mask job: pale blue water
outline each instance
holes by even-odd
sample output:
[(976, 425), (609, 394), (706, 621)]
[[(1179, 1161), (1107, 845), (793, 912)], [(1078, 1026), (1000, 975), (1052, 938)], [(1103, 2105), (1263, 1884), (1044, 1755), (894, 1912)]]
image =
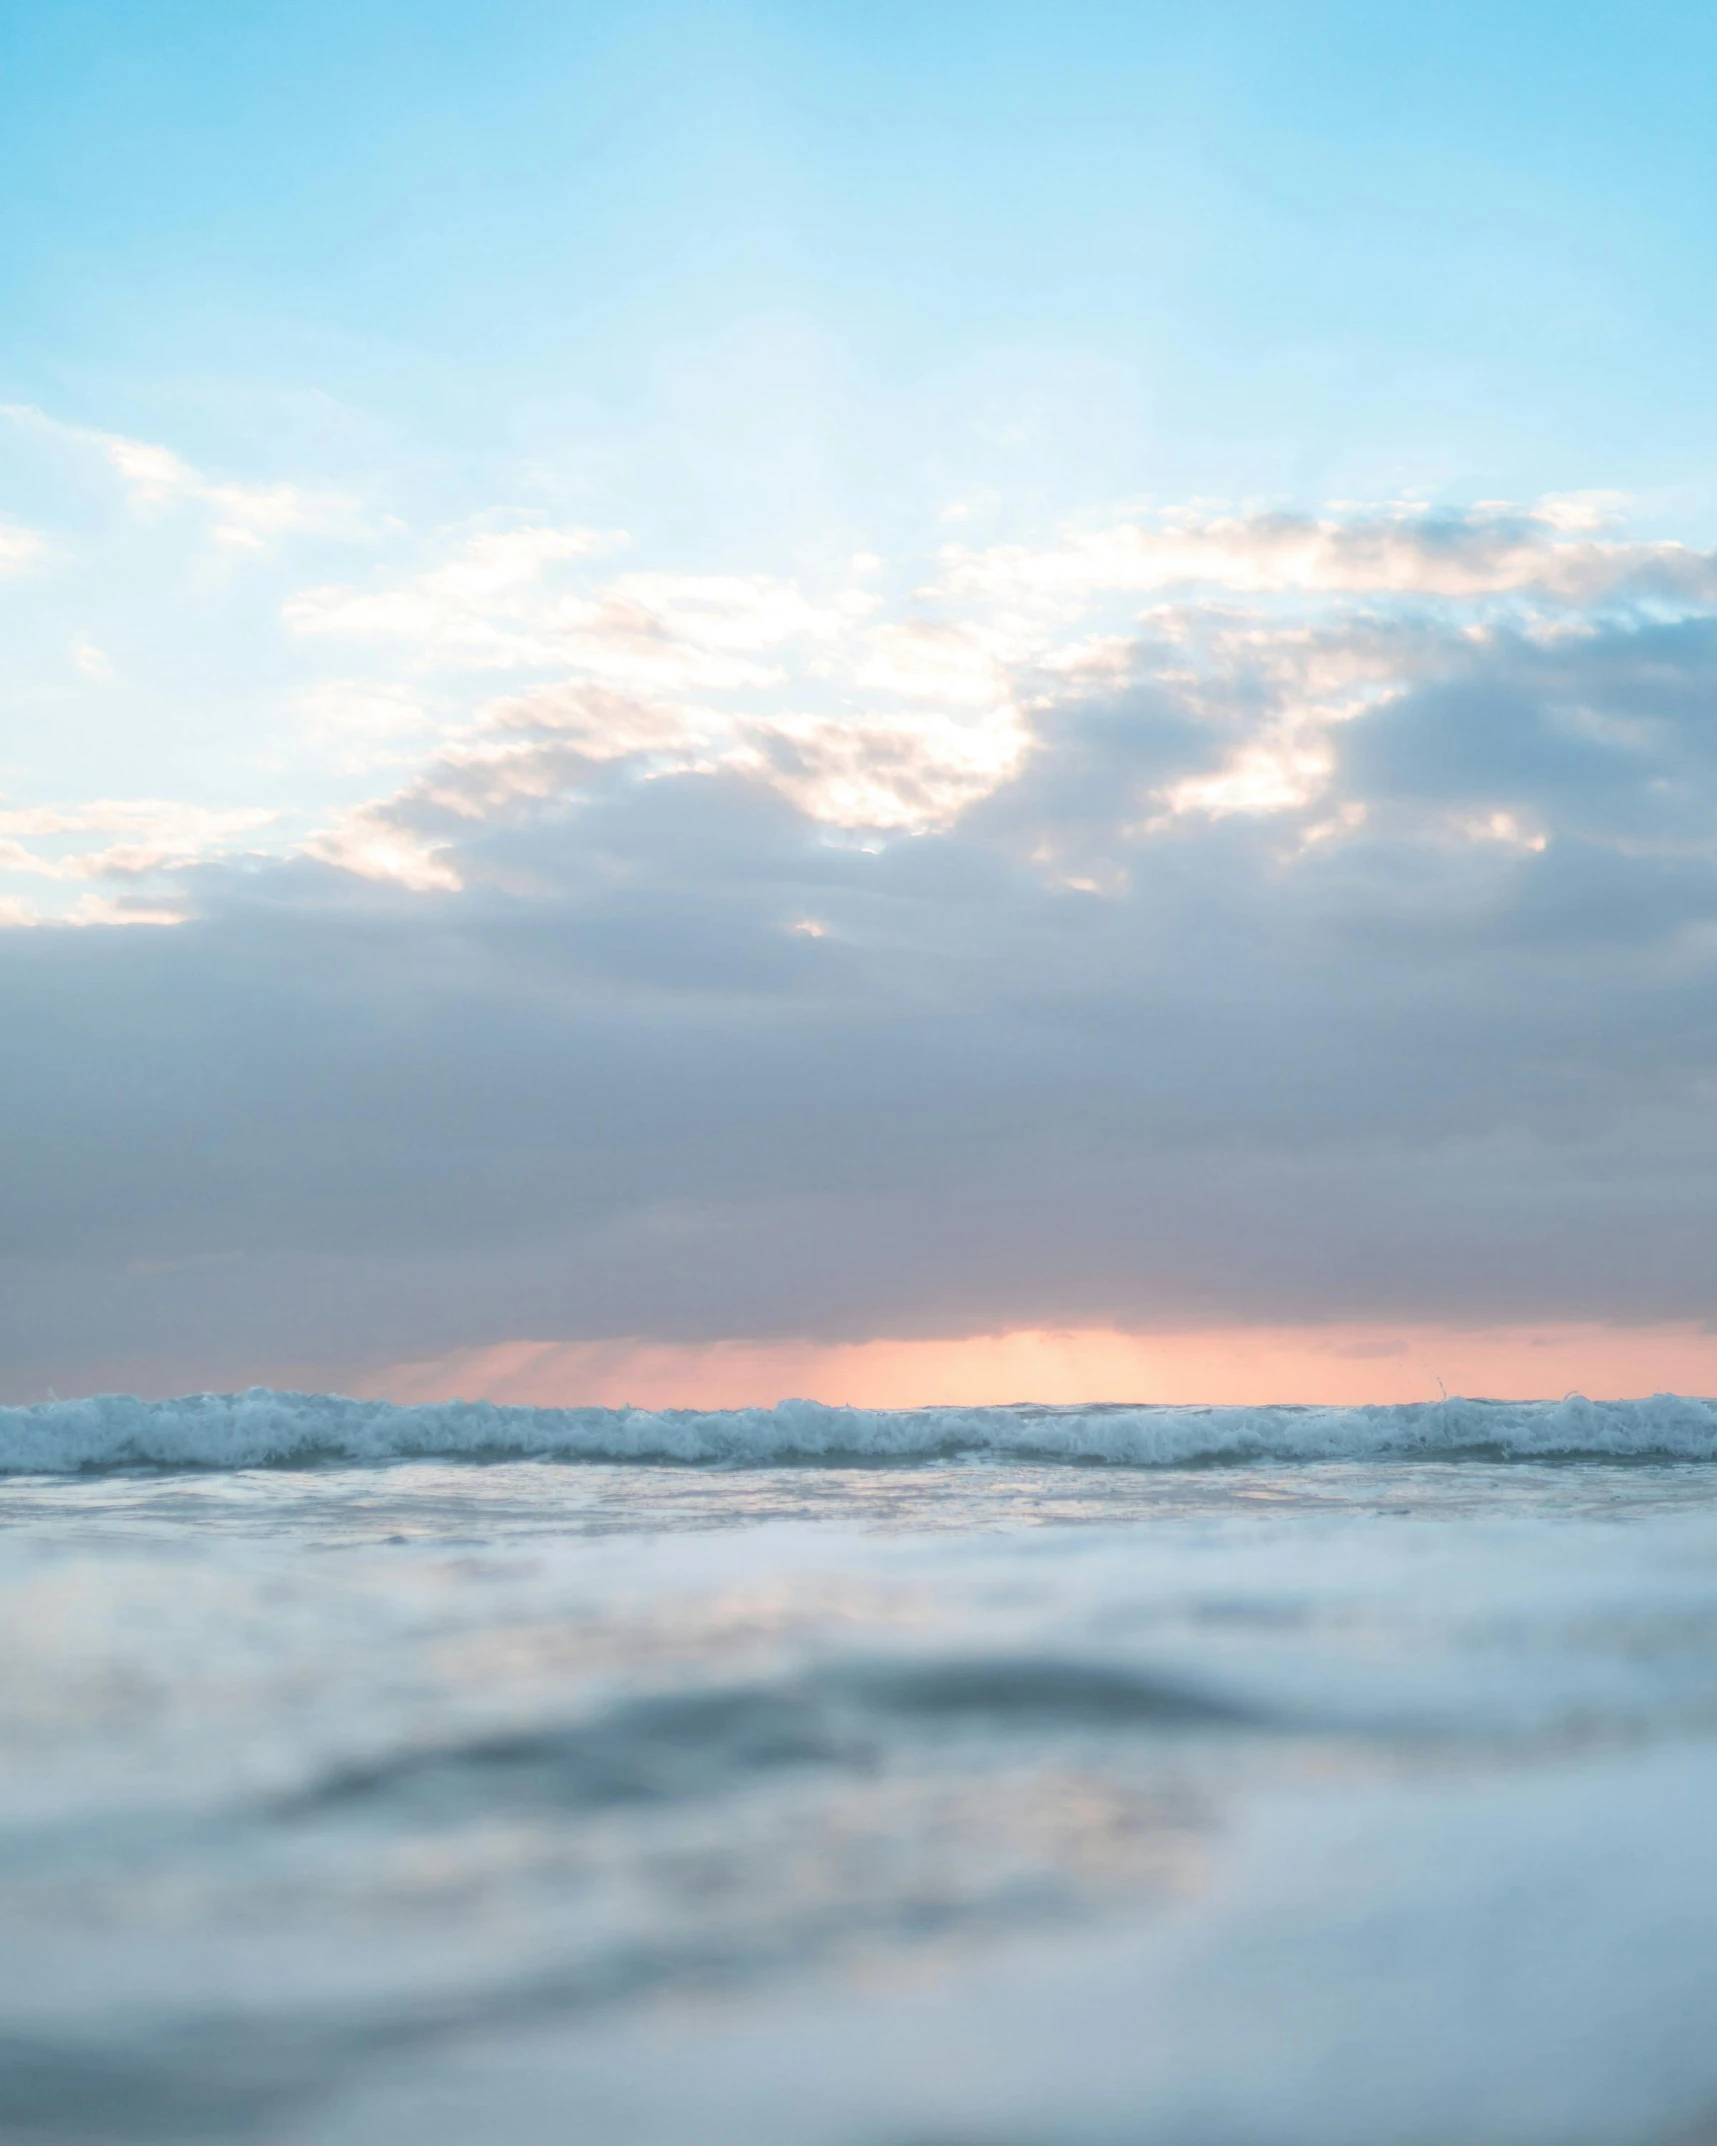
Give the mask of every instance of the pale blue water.
[(824, 1411), (676, 1418), (389, 1411), (312, 1396), (0, 1413), (0, 1906), (0, 2140), (239, 2140), (266, 2146), (680, 2146), (1029, 2146), (1690, 2141), (1717, 2115), (1717, 1444), (1707, 1403), (1413, 1411), (975, 1411), (861, 1418)]

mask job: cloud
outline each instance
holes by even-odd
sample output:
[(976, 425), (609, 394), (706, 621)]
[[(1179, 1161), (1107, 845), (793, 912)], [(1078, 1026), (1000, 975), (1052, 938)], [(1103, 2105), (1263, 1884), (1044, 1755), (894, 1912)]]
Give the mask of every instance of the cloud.
[(367, 527), (360, 502), (347, 493), (284, 483), (248, 484), (207, 476), (166, 446), (63, 422), (29, 405), (2, 405), (0, 417), (100, 458), (118, 479), (134, 511), (149, 517), (186, 504), (203, 511), (210, 540), (225, 550), (260, 552), (274, 539), (287, 534), (358, 535)]
[(792, 583), (773, 577), (631, 571), (593, 585), (556, 571), (624, 545), (624, 535), (533, 525), (503, 531), (483, 530), (452, 543), (440, 563), (412, 577), (363, 588), (331, 585), (302, 591), (284, 605), (284, 621), (299, 635), (401, 641), (419, 667), (461, 670), (561, 670), (633, 691), (733, 691), (771, 686), (785, 677), (774, 655), (786, 642), (835, 636), (872, 599), (846, 591), (830, 606), (817, 606)]
[[(612, 576), (595, 549), (455, 544), (399, 595), (448, 570), (444, 612), (402, 637), (434, 670), (491, 629), (549, 638), (564, 666), (427, 733), (423, 757), (288, 858), (243, 854), (252, 830), (159, 805), (7, 810), (0, 838), (141, 908), (169, 888), (176, 931), (37, 930), (0, 936), (0, 1019), (32, 1047), (0, 1059), (0, 1109), (33, 1136), (8, 1148), (0, 1191), (1, 1341), (15, 1389), (96, 1376), (349, 1375), (515, 1339), (709, 1341), (1311, 1322), (1700, 1321), (1717, 1293), (1717, 608), (1704, 555), (1592, 532), (1563, 510), (1468, 516), (1454, 537), (1374, 516), (1353, 546), (1256, 527), (1241, 586), (1099, 589), (1037, 624), (987, 589), (871, 611), (759, 577)], [(567, 651), (623, 583), (672, 646), (788, 674), (764, 690), (571, 664)], [(107, 887), (149, 853), (159, 876)]]
[(1379, 596), (1462, 599), (1524, 593), (1586, 604), (1621, 592), (1703, 603), (1717, 598), (1717, 569), (1710, 557), (1675, 542), (1644, 543), (1590, 533), (1599, 517), (1558, 502), (1537, 510), (1495, 505), (1460, 513), (1435, 513), (1412, 506), (1320, 516), (1273, 512), (1213, 516), (1192, 511), (1090, 531), (1072, 530), (1049, 546), (946, 547), (942, 557), (942, 586), (969, 598), (1033, 606), (1076, 604), (1102, 591), (1154, 592), (1199, 584), (1247, 594)]
[(532, 636), (543, 628), (543, 585), (552, 567), (563, 561), (584, 558), (606, 547), (599, 533), (581, 528), (527, 527), (468, 535), (439, 565), (409, 580), (362, 589), (334, 586), (307, 589), (289, 600), (283, 610), (288, 625), (298, 633), (396, 638), (416, 643), (423, 658), (483, 664), (531, 659), (520, 654), (536, 645)]
[[(267, 807), (209, 808), (174, 801), (98, 799), (76, 805), (0, 806), (0, 871), (54, 881), (140, 880), (174, 867), (227, 854), (245, 838), (277, 823), (282, 815)], [(81, 920), (138, 921), (136, 906), (110, 910), (85, 904)], [(156, 906), (145, 911), (151, 921), (179, 921), (180, 911)], [(93, 834), (120, 836), (120, 840), (89, 847), (77, 839)], [(33, 909), (24, 920), (35, 921)]]
[[(814, 597), (779, 577), (602, 570), (618, 538), (542, 525), (454, 533), (416, 575), (300, 591), (283, 613), (297, 635), (399, 647), (413, 674), (456, 679), (498, 669), (536, 675), (522, 691), (487, 704), (449, 738), (415, 794), (544, 794), (576, 760), (649, 750), (654, 771), (733, 768), (774, 786), (812, 816), (849, 829), (938, 827), (1014, 776), (1031, 746), (1032, 697), (1148, 671), (1211, 736), (1230, 732), (1231, 750), (1160, 789), (1157, 815), (1281, 814), (1325, 795), (1335, 763), (1328, 733), (1400, 689), (1420, 659), (1442, 664), (1451, 640), (1513, 631), (1549, 647), (1607, 614), (1697, 615), (1717, 599), (1717, 565), (1703, 552), (1622, 534), (1611, 502), (1567, 498), (1528, 509), (1493, 505), (1457, 513), (1402, 507), (1310, 514), (1182, 512), (1063, 536), (1051, 545), (945, 549), (935, 576), (904, 609), (887, 606), (866, 577)], [(1338, 799), (1333, 827), (1354, 817)]]
[[(305, 590), (287, 601), (283, 616), (299, 636), (399, 644), (415, 676), (455, 678), (494, 669), (548, 674), (543, 681), (480, 705), (399, 797), (346, 816), (315, 850), (378, 871), (395, 861), (409, 884), (429, 884), (423, 845), (401, 840), (402, 828), (437, 812), (469, 817), (511, 797), (546, 797), (588, 765), (644, 758), (653, 773), (736, 770), (773, 785), (818, 817), (846, 827), (891, 828), (941, 823), (994, 785), (1017, 760), (1025, 739), (1008, 672), (1012, 644), (995, 631), (916, 618), (876, 619), (880, 599), (867, 587), (838, 586), (817, 600), (781, 577), (593, 570), (617, 541), (588, 530), (532, 526), (453, 537), (435, 564), (404, 580)], [(381, 690), (405, 700), (412, 689), (397, 683)]]
[(300, 711), (309, 743), (318, 757), (344, 774), (359, 774), (412, 762), (421, 755), (423, 735), (444, 727), (420, 694), (399, 683), (332, 677), (317, 680), (301, 698)]
[(46, 540), (37, 532), (17, 524), (0, 522), (0, 578), (23, 573), (29, 570), (47, 553)]
[(920, 618), (882, 626), (870, 636), (856, 674), (859, 685), (893, 694), (909, 702), (986, 708), (1010, 697), (1006, 669), (1012, 648), (972, 626)]

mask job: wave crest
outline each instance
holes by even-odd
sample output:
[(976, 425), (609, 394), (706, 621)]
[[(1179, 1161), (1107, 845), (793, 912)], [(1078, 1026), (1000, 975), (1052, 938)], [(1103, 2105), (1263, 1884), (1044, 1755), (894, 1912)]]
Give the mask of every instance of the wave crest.
[(437, 1458), (479, 1461), (541, 1459), (708, 1465), (907, 1462), (977, 1455), (1141, 1467), (1232, 1461), (1364, 1460), (1492, 1455), (1517, 1457), (1717, 1460), (1717, 1402), (1665, 1394), (1625, 1401), (1496, 1402), (1453, 1398), (1432, 1403), (1369, 1407), (1136, 1405), (867, 1409), (788, 1399), (773, 1407), (714, 1411), (626, 1408), (532, 1408), (459, 1401), (414, 1405), (260, 1389), (150, 1401), (120, 1394), (0, 1409), (0, 1474), (65, 1474), (124, 1469), (285, 1467)]

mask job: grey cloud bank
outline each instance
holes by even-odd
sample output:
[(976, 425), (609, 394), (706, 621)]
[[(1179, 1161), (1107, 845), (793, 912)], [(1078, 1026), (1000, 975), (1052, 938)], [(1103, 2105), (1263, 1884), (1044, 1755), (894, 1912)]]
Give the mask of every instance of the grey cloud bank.
[[(679, 732), (650, 699), (574, 685), (514, 702), (364, 818), (364, 835), (428, 862), (410, 887), (309, 858), (205, 865), (177, 875), (189, 920), (173, 929), (41, 929), (0, 934), (6, 1118), (3, 1350), (8, 1397), (117, 1381), (154, 1389), (300, 1371), (330, 1383), (397, 1360), (508, 1338), (933, 1335), (1025, 1324), (1706, 1317), (1716, 1284), (1717, 618), (1659, 602), (1484, 614), (1417, 596), (1292, 616), (1211, 603), (1159, 614), (1071, 659), (1013, 666), (1014, 761), (963, 811), (864, 839), (799, 803), (829, 740), (774, 733), (736, 762), (662, 750)], [(899, 780), (900, 734), (854, 728), (841, 750)]]

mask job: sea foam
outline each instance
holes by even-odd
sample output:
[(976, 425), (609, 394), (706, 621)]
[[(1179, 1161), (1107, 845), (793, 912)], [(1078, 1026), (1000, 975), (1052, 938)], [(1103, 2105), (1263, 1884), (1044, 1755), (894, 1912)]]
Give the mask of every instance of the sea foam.
[(414, 1405), (260, 1389), (159, 1400), (111, 1395), (0, 1409), (0, 1474), (63, 1474), (143, 1468), (227, 1469), (382, 1463), (411, 1459), (603, 1461), (697, 1465), (878, 1464), (983, 1456), (1141, 1467), (1233, 1462), (1355, 1461), (1470, 1456), (1717, 1460), (1717, 1401), (1664, 1394), (1633, 1400), (1492, 1401), (1451, 1398), (1432, 1403), (1370, 1407), (1156, 1405), (935, 1407), (886, 1411), (788, 1399), (773, 1407), (711, 1411), (631, 1408), (531, 1408), (459, 1400)]

